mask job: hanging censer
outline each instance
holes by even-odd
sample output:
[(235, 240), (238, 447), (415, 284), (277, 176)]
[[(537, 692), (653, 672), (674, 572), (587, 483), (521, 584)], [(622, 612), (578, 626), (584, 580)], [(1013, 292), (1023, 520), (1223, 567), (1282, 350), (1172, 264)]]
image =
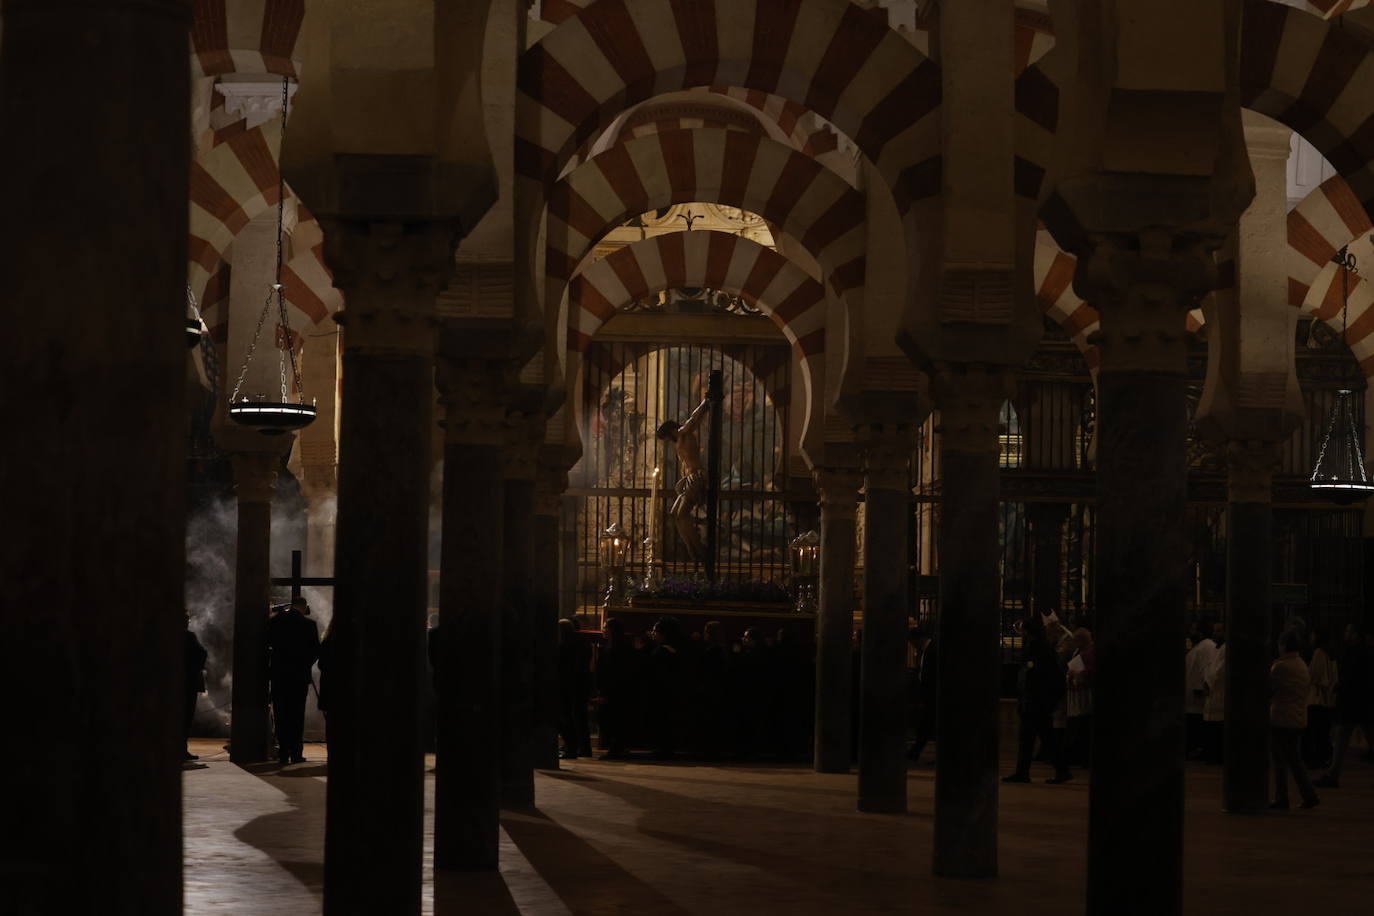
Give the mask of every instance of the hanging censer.
[[(307, 426), (316, 418), (316, 408), (313, 402), (307, 405), (300, 371), (295, 352), (285, 302), (285, 291), (282, 281), (285, 184), (279, 168), (275, 282), (271, 285), (229, 403), (229, 416), (236, 422), (255, 429), (266, 435), (277, 435)], [(241, 396), (244, 381), (260, 340), (265, 323), (273, 310), (284, 353), (279, 353), (279, 397), (272, 399), (269, 395)], [(282, 143), (285, 143), (289, 81), (283, 77), (282, 92)], [(289, 361), (290, 375), (299, 397), (294, 402), (289, 399), (287, 366)]]
[[(1366, 499), (1374, 490), (1374, 486), (1365, 467), (1362, 444), (1362, 432), (1357, 426), (1356, 421), (1353, 389), (1341, 388), (1337, 393), (1310, 479), (1309, 487), (1318, 494), (1339, 505), (1348, 505)], [(1332, 258), (1341, 273), (1343, 303), (1341, 340), (1345, 340), (1348, 327), (1349, 276), (1357, 271), (1356, 258), (1345, 246)]]

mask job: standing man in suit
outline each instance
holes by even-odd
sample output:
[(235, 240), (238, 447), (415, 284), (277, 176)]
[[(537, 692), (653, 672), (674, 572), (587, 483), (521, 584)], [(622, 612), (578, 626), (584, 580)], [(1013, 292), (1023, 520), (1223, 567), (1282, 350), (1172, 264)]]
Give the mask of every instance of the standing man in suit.
[(303, 597), (295, 597), (281, 612), (272, 617), (268, 624), (269, 672), (279, 760), (281, 764), (305, 762), (303, 751), (304, 714), (313, 665), (319, 653), (319, 638), (317, 624), (309, 618), (309, 606)]

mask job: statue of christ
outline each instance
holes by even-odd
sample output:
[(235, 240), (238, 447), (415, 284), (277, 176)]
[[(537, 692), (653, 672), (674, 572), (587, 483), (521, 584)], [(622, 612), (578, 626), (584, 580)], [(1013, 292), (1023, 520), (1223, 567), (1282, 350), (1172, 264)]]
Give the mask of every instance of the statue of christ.
[(668, 419), (657, 428), (657, 439), (674, 442), (679, 464), (679, 478), (676, 485), (677, 495), (669, 513), (693, 561), (702, 563), (705, 552), (692, 514), (705, 496), (707, 485), (707, 472), (703, 465), (700, 451), (699, 430), (709, 408), (709, 398), (704, 398), (683, 423)]

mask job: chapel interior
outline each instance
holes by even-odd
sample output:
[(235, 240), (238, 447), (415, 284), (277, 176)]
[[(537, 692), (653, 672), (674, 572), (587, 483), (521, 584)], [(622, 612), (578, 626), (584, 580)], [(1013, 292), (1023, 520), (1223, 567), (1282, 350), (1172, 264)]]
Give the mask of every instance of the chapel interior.
[[(1374, 345), (1374, 0), (0, 0), (0, 417), (0, 728), (0, 916), (917, 913), (1131, 916), (1368, 912), (1374, 900), (1374, 488), (1367, 393)], [(1298, 736), (1282, 708), (1283, 671), (1302, 672), (1302, 762), (1283, 757)]]

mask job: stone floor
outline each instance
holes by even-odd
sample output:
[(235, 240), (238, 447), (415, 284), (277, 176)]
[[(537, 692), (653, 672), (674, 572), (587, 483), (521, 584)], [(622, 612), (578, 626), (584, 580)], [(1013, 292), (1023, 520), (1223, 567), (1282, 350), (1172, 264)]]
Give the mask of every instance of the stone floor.
[[(537, 776), (539, 811), (504, 816), (501, 875), (465, 876), (442, 889), (437, 909), (427, 870), (425, 912), (473, 914), (736, 914), (885, 913), (1068, 914), (1082, 911), (1087, 782), (1003, 786), (1001, 798), (1001, 877), (994, 881), (948, 881), (929, 878), (933, 768), (921, 767), (909, 774), (909, 816), (858, 815), (853, 809), (854, 778), (791, 768), (574, 761), (562, 770)], [(1374, 767), (1352, 758), (1342, 790), (1325, 790), (1318, 810), (1242, 819), (1220, 813), (1218, 769), (1192, 764), (1188, 778), (1187, 913), (1195, 914), (1369, 913), (1374, 891)], [(229, 763), (215, 741), (194, 743), (204, 766), (185, 771), (186, 913), (267, 916), (320, 912), (325, 781), (322, 762), (250, 772)], [(322, 757), (323, 748), (307, 746), (307, 757)]]

